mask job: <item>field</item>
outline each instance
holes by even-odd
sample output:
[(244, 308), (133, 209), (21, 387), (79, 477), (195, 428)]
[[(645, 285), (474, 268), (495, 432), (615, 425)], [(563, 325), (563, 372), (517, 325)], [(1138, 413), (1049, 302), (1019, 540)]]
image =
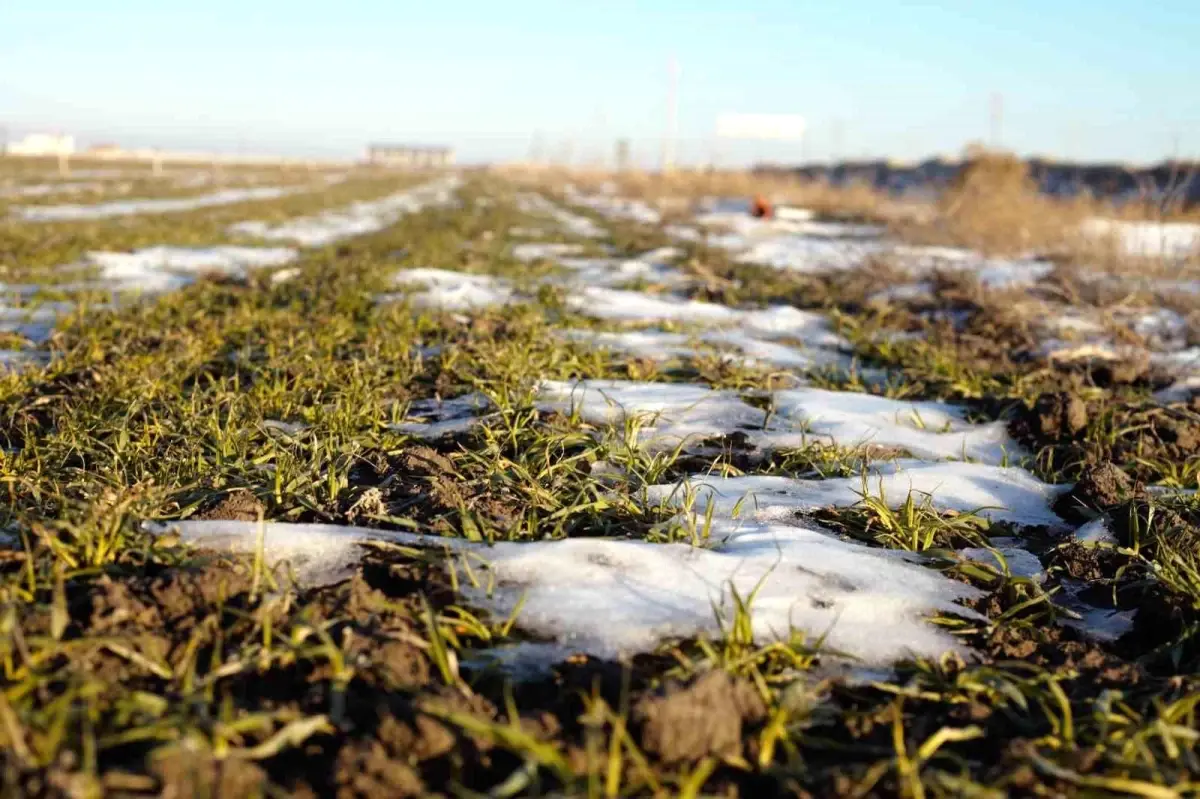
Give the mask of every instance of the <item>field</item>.
[[(1179, 796), (1200, 794), (1200, 399), (1200, 236), (1192, 219), (1037, 198), (1010, 162), (986, 158), (940, 203), (914, 207), (868, 193), (726, 175), (666, 178), (503, 170), (432, 174), (243, 168), (222, 176), (130, 174), (129, 168), (58, 178), (50, 165), (1, 158), (0, 470), (3, 480), (0, 735), (4, 796), (946, 796)], [(771, 220), (750, 217), (744, 200), (758, 190), (787, 205)]]

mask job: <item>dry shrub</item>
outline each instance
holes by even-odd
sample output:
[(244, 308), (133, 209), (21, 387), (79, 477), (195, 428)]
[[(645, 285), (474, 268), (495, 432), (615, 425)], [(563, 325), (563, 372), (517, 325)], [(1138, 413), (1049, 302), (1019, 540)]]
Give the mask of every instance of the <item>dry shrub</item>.
[(1010, 255), (1036, 250), (1040, 251), (1061, 250), (1074, 235), (1083, 214), (1077, 204), (1053, 199), (1040, 194), (1036, 182), (1030, 177), (1027, 164), (1013, 154), (983, 151), (973, 154), (939, 201), (942, 231), (956, 244), (981, 250), (989, 254)]

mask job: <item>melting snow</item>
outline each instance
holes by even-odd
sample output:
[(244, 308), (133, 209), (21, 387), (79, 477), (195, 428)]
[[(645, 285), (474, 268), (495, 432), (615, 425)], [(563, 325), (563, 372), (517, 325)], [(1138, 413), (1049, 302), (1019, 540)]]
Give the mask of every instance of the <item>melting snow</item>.
[(890, 253), (896, 266), (917, 277), (923, 277), (939, 272), (953, 272), (969, 274), (981, 285), (988, 288), (1001, 289), (1029, 286), (1050, 275), (1055, 270), (1051, 262), (1029, 258), (1013, 259), (988, 258), (975, 251), (957, 248), (901, 245), (891, 248)]
[(25, 221), (41, 222), (75, 220), (90, 220), (142, 214), (156, 214), (178, 212), (251, 201), (275, 199), (297, 191), (294, 187), (262, 187), (258, 188), (230, 189), (193, 197), (153, 199), (134, 199), (94, 204), (74, 204), (13, 207), (11, 212)]
[(689, 278), (668, 263), (683, 255), (678, 249), (668, 247), (648, 252), (633, 258), (582, 258), (566, 257), (558, 259), (559, 265), (571, 271), (573, 280), (582, 284), (594, 286), (614, 286), (638, 280), (669, 285), (677, 285), (690, 282)]
[(662, 217), (661, 213), (643, 201), (603, 195), (589, 195), (580, 193), (569, 187), (566, 193), (568, 202), (586, 207), (610, 219), (629, 220), (649, 225), (657, 225), (661, 223)]
[(512, 254), (515, 259), (527, 263), (542, 260), (553, 260), (563, 256), (576, 255), (583, 252), (585, 248), (581, 244), (526, 242), (512, 246)]
[(940, 459), (967, 458), (998, 464), (1019, 451), (1009, 437), (1002, 422), (979, 425), (966, 423), (964, 409), (939, 402), (900, 401), (867, 394), (805, 388), (776, 392), (772, 398), (778, 419), (785, 419), (805, 429), (805, 433), (771, 436), (776, 447), (798, 447), (815, 438), (842, 446), (874, 445), (899, 448), (917, 457)]
[(0, 189), (0, 197), (39, 197), (62, 193), (98, 192), (107, 188), (104, 184), (96, 182), (62, 182), (58, 183), (37, 184), (7, 187)]
[(1125, 255), (1148, 258), (1177, 259), (1181, 260), (1200, 253), (1200, 224), (1194, 223), (1133, 222), (1099, 218), (1092, 218), (1084, 222), (1081, 229), (1085, 237), (1110, 243)]
[(325, 212), (314, 216), (291, 219), (277, 225), (259, 221), (248, 221), (235, 224), (230, 229), (233, 233), (277, 241), (293, 241), (305, 247), (320, 247), (348, 238), (377, 232), (393, 224), (405, 214), (415, 213), (432, 206), (447, 205), (453, 201), (454, 192), (461, 181), (455, 177), (447, 177), (376, 200), (356, 202), (344, 208)]
[(1040, 582), (1045, 580), (1046, 572), (1039, 558), (1027, 550), (1017, 547), (1002, 547), (982, 548), (968, 547), (955, 552), (960, 558), (977, 562), (990, 567), (1001, 573), (1007, 573), (1013, 577), (1024, 578)]
[(84, 261), (95, 267), (102, 287), (118, 290), (133, 290), (151, 293), (175, 290), (193, 282), (197, 275), (205, 273), (219, 273), (234, 277), (245, 277), (251, 270), (285, 265), (298, 258), (298, 252), (289, 248), (262, 248), (237, 246), (191, 247), (157, 246), (126, 253), (101, 251), (88, 253)]
[(548, 217), (556, 222), (560, 228), (573, 235), (583, 238), (602, 238), (607, 235), (606, 231), (589, 218), (573, 213), (564, 209), (540, 195), (527, 193), (518, 195), (517, 200), (518, 209), (525, 213), (541, 216)]
[[(701, 332), (694, 336), (654, 330), (644, 331), (609, 332), (575, 329), (564, 331), (568, 338), (589, 344), (597, 348), (627, 353), (636, 357), (658, 360), (669, 360), (675, 358), (696, 358), (715, 355), (749, 365), (765, 364), (785, 369), (808, 370), (834, 366), (849, 369), (853, 364), (852, 359), (843, 353), (819, 348), (803, 349), (761, 339), (734, 330)], [(704, 345), (715, 347), (718, 351), (703, 349)]]
[(1111, 520), (1106, 516), (1100, 516), (1077, 529), (1074, 534), (1074, 538), (1081, 543), (1096, 544), (1116, 544), (1117, 540), (1111, 529)]
[(639, 292), (599, 287), (589, 287), (568, 297), (567, 303), (579, 313), (595, 318), (628, 322), (670, 321), (709, 326), (735, 327), (747, 333), (769, 337), (793, 337), (815, 346), (850, 348), (848, 342), (832, 331), (829, 320), (821, 314), (803, 311), (790, 306), (776, 306), (759, 310), (740, 310), (721, 305), (667, 295), (652, 295)]
[(776, 476), (753, 476), (722, 478), (693, 477), (680, 483), (653, 486), (648, 489), (648, 500), (682, 506), (694, 498), (693, 512), (704, 513), (710, 506), (719, 517), (730, 517), (737, 509), (746, 519), (773, 520), (791, 519), (796, 512), (822, 508), (854, 506), (862, 499), (864, 490), (873, 497), (882, 494), (893, 508), (903, 504), (911, 492), (930, 499), (936, 509), (963, 512), (977, 511), (985, 518), (1026, 526), (1043, 526), (1061, 530), (1065, 523), (1049, 509), (1052, 502), (1067, 487), (1044, 484), (1022, 469), (967, 463), (936, 463), (908, 460), (874, 465), (866, 477), (807, 480)]
[(1017, 449), (1000, 423), (973, 425), (964, 421), (961, 410), (941, 403), (897, 401), (865, 394), (808, 388), (784, 390), (770, 394), (774, 409), (772, 415), (747, 403), (736, 392), (716, 390), (693, 384), (673, 384), (615, 380), (589, 380), (574, 382), (542, 381), (536, 398), (540, 409), (578, 415), (587, 423), (615, 425), (630, 419), (641, 419), (640, 442), (650, 449), (670, 449), (688, 441), (742, 434), (748, 443), (760, 449), (798, 448), (817, 441), (850, 448), (867, 445), (898, 448), (920, 457), (941, 458), (967, 457), (998, 464)]
[[(514, 291), (505, 281), (486, 275), (477, 275), (430, 268), (416, 268), (400, 272), (393, 280), (397, 285), (420, 287), (425, 290), (406, 295), (415, 308), (438, 308), (450, 311), (466, 311), (506, 304), (514, 299)], [(382, 302), (394, 301), (405, 295), (388, 295), (377, 298)]]
[(935, 611), (977, 617), (956, 603), (980, 595), (976, 589), (918, 565), (912, 556), (841, 541), (817, 526), (717, 521), (710, 530), (710, 547), (587, 538), (527, 543), (501, 543), (492, 547), (408, 533), (327, 525), (210, 521), (186, 521), (146, 525), (156, 533), (174, 532), (190, 544), (252, 552), (261, 544), (269, 561), (289, 560), (307, 584), (342, 580), (359, 556), (357, 544), (379, 541), (448, 551), (451, 555), (469, 559), (480, 584), (473, 587), (459, 575), (467, 600), (503, 618), (516, 612), (516, 626), (528, 634), (555, 640), (569, 649), (605, 658), (650, 651), (666, 640), (718, 635), (734, 618), (734, 593), (749, 602), (755, 640), (787, 639), (797, 630), (814, 646), (823, 636), (825, 648), (876, 665), (914, 656), (937, 657), (948, 651), (964, 651), (950, 635), (923, 621)]
[(15, 333), (35, 343), (42, 343), (49, 339), (59, 318), (74, 311), (75, 304), (67, 302), (48, 302), (30, 307), (16, 307), (0, 305), (0, 333)]
[(466, 432), (483, 420), (479, 413), (490, 407), (490, 401), (481, 393), (471, 393), (456, 398), (446, 399), (418, 400), (409, 406), (406, 417), (409, 421), (389, 426), (395, 431), (426, 439), (435, 439), (443, 436)]

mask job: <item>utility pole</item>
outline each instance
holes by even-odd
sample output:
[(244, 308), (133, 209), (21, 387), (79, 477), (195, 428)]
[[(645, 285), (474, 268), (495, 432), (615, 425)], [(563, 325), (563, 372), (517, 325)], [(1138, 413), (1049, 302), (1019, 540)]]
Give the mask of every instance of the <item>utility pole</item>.
[(534, 131), (531, 139), (528, 158), (531, 164), (535, 166), (541, 166), (544, 159), (544, 148), (542, 135), (540, 131)]
[(662, 170), (664, 174), (673, 171), (676, 157), (676, 141), (678, 130), (678, 101), (677, 94), (680, 69), (677, 61), (673, 55), (668, 63), (668, 87), (666, 107), (667, 114), (666, 129), (662, 150)]
[(617, 172), (625, 172), (629, 169), (630, 163), (631, 147), (630, 140), (626, 138), (621, 138), (616, 141), (614, 154), (615, 156), (615, 167)]
[(991, 148), (997, 148), (1000, 146), (1003, 120), (1003, 95), (999, 92), (993, 92), (990, 99), (990, 131), (989, 140)]

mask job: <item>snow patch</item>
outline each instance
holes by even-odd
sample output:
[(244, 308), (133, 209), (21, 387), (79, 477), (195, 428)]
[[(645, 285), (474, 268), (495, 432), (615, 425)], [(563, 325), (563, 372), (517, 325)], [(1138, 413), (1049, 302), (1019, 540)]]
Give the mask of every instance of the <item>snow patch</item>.
[(23, 221), (34, 222), (45, 222), (79, 220), (92, 220), (144, 214), (159, 214), (185, 211), (252, 201), (276, 199), (298, 191), (291, 187), (260, 187), (254, 188), (228, 189), (195, 197), (152, 199), (134, 199), (94, 204), (74, 204), (12, 207), (11, 213)]
[(1085, 237), (1112, 245), (1123, 255), (1145, 258), (1181, 260), (1200, 253), (1200, 224), (1177, 222), (1173, 223), (1124, 221), (1102, 218), (1090, 218), (1082, 224), (1081, 231)]
[(692, 510), (703, 515), (710, 508), (719, 517), (731, 517), (737, 510), (741, 517), (767, 521), (793, 518), (795, 513), (830, 507), (848, 507), (857, 504), (865, 494), (884, 497), (892, 508), (903, 504), (910, 493), (929, 498), (934, 508), (945, 511), (977, 512), (985, 518), (1026, 526), (1042, 526), (1062, 530), (1065, 522), (1050, 510), (1051, 502), (1068, 487), (1044, 484), (1022, 468), (966, 463), (935, 463), (911, 460), (874, 465), (865, 476), (811, 480), (774, 476), (754, 476), (719, 478), (697, 476), (677, 483), (652, 486), (647, 489), (648, 501), (681, 507), (693, 501)]
[(292, 241), (304, 247), (322, 247), (347, 238), (378, 232), (390, 226), (404, 215), (419, 212), (429, 207), (450, 205), (461, 180), (454, 176), (449, 176), (372, 201), (360, 201), (343, 208), (312, 216), (291, 219), (277, 225), (259, 221), (240, 222), (230, 227), (231, 233), (278, 241)]
[(783, 390), (770, 395), (773, 414), (751, 405), (734, 391), (721, 391), (694, 384), (675, 384), (616, 380), (586, 380), (575, 382), (541, 381), (536, 400), (540, 410), (579, 415), (582, 421), (597, 425), (620, 425), (631, 419), (640, 421), (639, 444), (652, 450), (671, 449), (684, 443), (740, 434), (748, 445), (761, 450), (802, 447), (817, 442), (846, 447), (877, 446), (901, 449), (915, 456), (933, 458), (972, 458), (998, 464), (1019, 449), (1008, 437), (1002, 424), (973, 425), (964, 421), (962, 411), (944, 403), (899, 401), (858, 393), (806, 388)]
[(814, 525), (714, 522), (707, 547), (587, 538), (525, 543), (501, 543), (491, 547), (410, 533), (328, 525), (210, 521), (185, 521), (146, 525), (153, 533), (174, 533), (192, 545), (252, 552), (260, 546), (270, 562), (287, 559), (307, 585), (343, 579), (360, 556), (359, 545), (373, 540), (447, 551), (451, 556), (469, 559), (478, 584), (460, 578), (467, 601), (503, 619), (515, 613), (516, 627), (530, 635), (552, 640), (569, 650), (612, 659), (652, 650), (663, 642), (700, 636), (717, 637), (733, 620), (736, 596), (749, 603), (753, 633), (757, 641), (788, 640), (799, 631), (811, 646), (823, 638), (823, 649), (875, 665), (916, 656), (936, 658), (949, 651), (966, 652), (951, 636), (923, 620), (933, 611), (978, 618), (957, 603), (981, 595), (978, 590), (918, 565), (911, 556), (843, 541)]
[(449, 311), (468, 311), (508, 304), (514, 300), (514, 291), (504, 280), (485, 275), (477, 275), (431, 268), (416, 268), (402, 271), (393, 279), (396, 285), (418, 287), (425, 290), (404, 295), (388, 294), (378, 297), (379, 302), (391, 302), (406, 296), (415, 308), (437, 308)]

